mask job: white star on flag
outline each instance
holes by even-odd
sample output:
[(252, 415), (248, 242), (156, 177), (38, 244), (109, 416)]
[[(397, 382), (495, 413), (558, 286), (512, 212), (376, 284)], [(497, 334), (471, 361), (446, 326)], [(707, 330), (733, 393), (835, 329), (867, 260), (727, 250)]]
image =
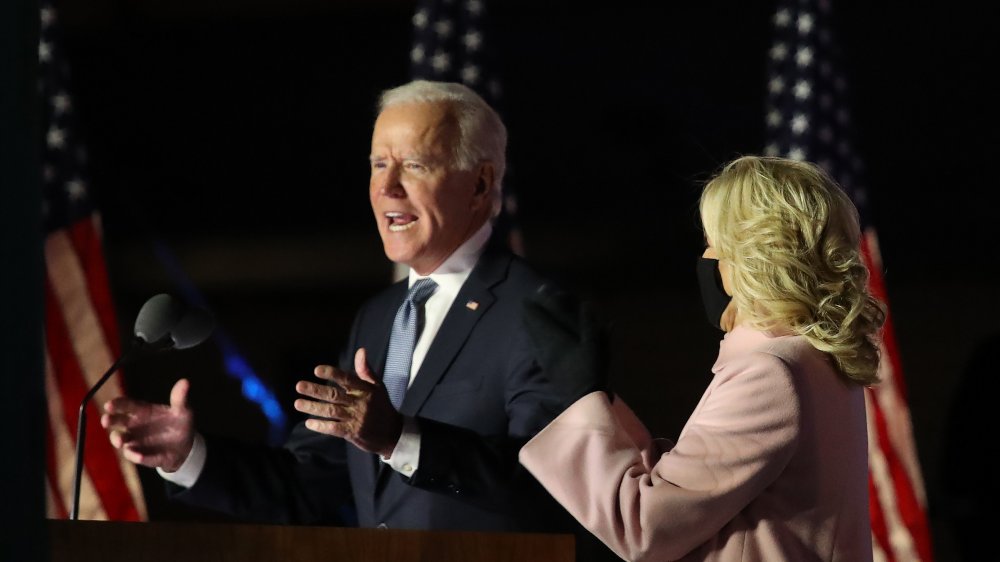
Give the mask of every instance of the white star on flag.
[(413, 15), (412, 22), (416, 28), (423, 29), (427, 25), (428, 21), (428, 16), (426, 10), (419, 10)]
[(811, 94), (811, 87), (809, 83), (805, 80), (801, 80), (794, 86), (794, 95), (797, 99), (802, 100), (808, 99)]
[(432, 67), (438, 72), (446, 72), (451, 66), (449, 54), (439, 51), (432, 57)]

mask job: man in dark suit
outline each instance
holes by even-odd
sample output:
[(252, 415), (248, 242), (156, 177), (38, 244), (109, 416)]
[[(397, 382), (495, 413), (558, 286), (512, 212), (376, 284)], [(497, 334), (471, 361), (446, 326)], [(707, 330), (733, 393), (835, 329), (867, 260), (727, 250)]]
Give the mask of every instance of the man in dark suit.
[(190, 383), (182, 379), (173, 388), (169, 405), (148, 404), (123, 397), (107, 402), (102, 420), (114, 445), (131, 461), (154, 467), (170, 482), (174, 498), (259, 522), (339, 523), (339, 507), (352, 500), (361, 526), (424, 529), (511, 530), (565, 530), (566, 515), (516, 461), (518, 448), (560, 412), (564, 401), (542, 374), (521, 324), (521, 303), (546, 281), (492, 239), (492, 220), (499, 213), (507, 133), (497, 114), (474, 92), (458, 84), (417, 81), (383, 93), (372, 137), (370, 201), (387, 257), (410, 268), (409, 276), (361, 306), (338, 368), (324, 365), (316, 367), (317, 382), (299, 381), (295, 408), (311, 417), (294, 429), (284, 448), (266, 448), (198, 434), (185, 400)]

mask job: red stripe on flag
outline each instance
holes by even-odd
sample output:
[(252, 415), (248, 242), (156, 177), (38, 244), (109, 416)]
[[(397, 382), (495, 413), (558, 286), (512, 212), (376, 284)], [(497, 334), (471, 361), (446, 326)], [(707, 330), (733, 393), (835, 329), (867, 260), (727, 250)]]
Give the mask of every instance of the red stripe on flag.
[(66, 504), (62, 495), (59, 491), (59, 485), (57, 476), (58, 472), (56, 454), (54, 444), (55, 439), (52, 428), (50, 423), (46, 423), (46, 468), (48, 485), (50, 492), (51, 500), (55, 508), (55, 513), (51, 515), (59, 519), (68, 519), (69, 513)]
[[(91, 401), (87, 407), (87, 433), (89, 437), (85, 445), (85, 469), (90, 476), (102, 505), (110, 520), (140, 521), (138, 512), (124, 482), (116, 452), (109, 442), (99, 422), (100, 415), (96, 405)], [(70, 430), (75, 436), (77, 431), (79, 405), (89, 388), (84, 382), (84, 377), (70, 341), (69, 331), (59, 310), (58, 301), (47, 279), (45, 285), (45, 308), (47, 349), (52, 360), (54, 378), (62, 396), (63, 414)], [(71, 502), (72, 490), (64, 491)]]
[(80, 265), (86, 278), (86, 286), (93, 308), (96, 312), (105, 335), (105, 341), (113, 356), (118, 357), (121, 351), (117, 322), (109, 288), (110, 286), (101, 244), (98, 219), (95, 215), (72, 224), (68, 230), (69, 237), (75, 251), (79, 258)]
[[(896, 506), (879, 506), (880, 509), (895, 509), (912, 540), (920, 560), (927, 562), (934, 560), (929, 527), (924, 506), (921, 501), (922, 493), (914, 484), (913, 477), (919, 478), (919, 474), (911, 476), (902, 455), (909, 453), (915, 460), (917, 451), (899, 451), (896, 446), (906, 446), (891, 439), (889, 426), (894, 420), (898, 423), (902, 417), (908, 427), (895, 428), (894, 434), (904, 433), (912, 445), (912, 428), (908, 426), (910, 419), (901, 364), (895, 340), (891, 313), (888, 307), (888, 299), (877, 248), (871, 248), (868, 236), (875, 237), (873, 232), (862, 238), (861, 250), (866, 265), (870, 271), (869, 286), (872, 293), (886, 305), (887, 315), (882, 331), (883, 361), (889, 361), (888, 376), (893, 378), (885, 389), (873, 388), (870, 402), (875, 420), (869, 419), (869, 424), (874, 423), (877, 446), (885, 459), (895, 496)], [(888, 418), (879, 397), (880, 392), (893, 392), (897, 394), (889, 404), (896, 404), (903, 410)], [(878, 538), (888, 558), (893, 559), (895, 554), (887, 541), (892, 531), (885, 529), (886, 536)], [(880, 503), (876, 489), (871, 499), (872, 503)], [(883, 517), (882, 526), (886, 524)]]

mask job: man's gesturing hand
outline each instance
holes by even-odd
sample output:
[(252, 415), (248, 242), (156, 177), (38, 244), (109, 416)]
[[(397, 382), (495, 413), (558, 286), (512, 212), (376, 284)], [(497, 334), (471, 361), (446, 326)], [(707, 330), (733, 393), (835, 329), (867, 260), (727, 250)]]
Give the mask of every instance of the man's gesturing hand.
[(296, 384), (296, 391), (312, 399), (297, 399), (294, 404), (296, 410), (317, 417), (306, 421), (306, 427), (314, 431), (343, 438), (362, 449), (389, 457), (396, 445), (402, 430), (402, 417), (392, 405), (384, 386), (373, 375), (367, 364), (365, 348), (359, 348), (355, 357), (356, 376), (349, 374), (327, 365), (316, 366), (314, 373), (317, 377), (334, 383), (333, 385), (301, 381)]
[(187, 405), (187, 395), (191, 384), (185, 379), (181, 379), (172, 387), (169, 405), (156, 404), (120, 397), (109, 401), (104, 405), (105, 413), (101, 418), (101, 425), (109, 431), (109, 437), (113, 446), (122, 451), (124, 458), (134, 463), (152, 467), (158, 467), (168, 472), (174, 472), (183, 464), (190, 452), (194, 438), (193, 414)]

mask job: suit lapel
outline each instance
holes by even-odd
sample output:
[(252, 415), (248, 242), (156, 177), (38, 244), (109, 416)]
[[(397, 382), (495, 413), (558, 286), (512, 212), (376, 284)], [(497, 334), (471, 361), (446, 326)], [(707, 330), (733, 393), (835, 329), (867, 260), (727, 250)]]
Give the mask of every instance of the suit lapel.
[(497, 299), (490, 289), (505, 278), (511, 257), (488, 249), (484, 253), (457, 295), (430, 347), (426, 356), (412, 384), (405, 395), (400, 411), (405, 415), (413, 416), (418, 412), (465, 342), (476, 324)]

